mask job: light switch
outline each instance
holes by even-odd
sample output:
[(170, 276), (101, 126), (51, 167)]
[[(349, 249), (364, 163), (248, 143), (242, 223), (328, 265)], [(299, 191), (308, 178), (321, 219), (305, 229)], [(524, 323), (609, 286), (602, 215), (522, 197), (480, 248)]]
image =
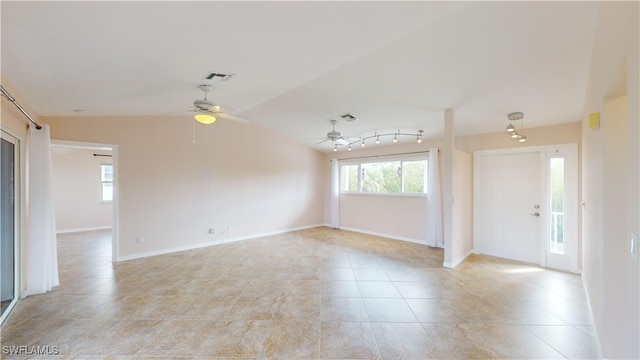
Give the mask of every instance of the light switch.
[(638, 243), (639, 235), (636, 233), (631, 233), (630, 240), (630, 248), (631, 254), (633, 257), (637, 257), (638, 255)]

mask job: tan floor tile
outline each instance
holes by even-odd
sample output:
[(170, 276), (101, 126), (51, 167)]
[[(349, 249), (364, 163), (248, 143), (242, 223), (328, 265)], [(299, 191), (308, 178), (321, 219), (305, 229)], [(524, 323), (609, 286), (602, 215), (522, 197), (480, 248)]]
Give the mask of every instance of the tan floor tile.
[(215, 321), (197, 320), (189, 319), (191, 320), (168, 320), (158, 324), (158, 328), (151, 340), (146, 343), (139, 353), (141, 355), (184, 356), (194, 356), (198, 354), (202, 343), (209, 337), (210, 333), (217, 325)]
[(213, 357), (244, 358), (253, 358), (262, 357), (265, 353), (265, 342), (271, 327), (271, 320), (257, 320), (255, 321), (244, 321), (220, 322), (210, 333), (208, 339), (204, 341), (201, 345), (198, 356)]
[(273, 319), (278, 321), (285, 320), (295, 320), (308, 322), (319, 321), (321, 317), (321, 299), (316, 297), (302, 297), (298, 298), (283, 298), (273, 316)]
[(230, 310), (222, 319), (226, 321), (251, 320), (271, 320), (275, 312), (280, 306), (284, 299), (281, 297), (239, 297), (234, 303)]
[(324, 269), (322, 275), (323, 280), (356, 280), (352, 267), (341, 268), (343, 267), (330, 267)]
[(487, 352), (491, 358), (522, 359), (564, 359), (564, 356), (539, 338), (523, 326), (515, 325), (495, 325), (473, 324), (459, 324), (458, 326), (464, 334), (466, 339), (474, 346)]
[(362, 296), (366, 298), (400, 298), (402, 297), (395, 287), (392, 282), (388, 281), (358, 281), (358, 283)]
[(404, 299), (367, 298), (364, 299), (364, 301), (370, 322), (418, 322), (417, 318), (406, 303)]
[(321, 306), (321, 316), (322, 320), (343, 321), (368, 321), (368, 317), (365, 305), (361, 298), (340, 298), (336, 297), (334, 298), (330, 297), (328, 298), (323, 298)]
[(377, 359), (381, 358), (377, 348), (375, 337), (370, 323), (366, 322), (322, 322), (321, 328), (320, 357), (328, 359)]
[(599, 358), (598, 350), (595, 341), (594, 337), (572, 326), (527, 326), (528, 329), (567, 358), (574, 359), (595, 359)]
[(291, 319), (277, 320), (273, 321), (269, 330), (268, 335), (264, 341), (264, 356), (268, 358), (293, 359), (309, 358), (314, 359), (318, 358), (320, 347), (320, 321), (316, 320), (312, 320), (289, 318)]
[(322, 286), (322, 297), (361, 297), (360, 290), (357, 281), (332, 281), (323, 281)]

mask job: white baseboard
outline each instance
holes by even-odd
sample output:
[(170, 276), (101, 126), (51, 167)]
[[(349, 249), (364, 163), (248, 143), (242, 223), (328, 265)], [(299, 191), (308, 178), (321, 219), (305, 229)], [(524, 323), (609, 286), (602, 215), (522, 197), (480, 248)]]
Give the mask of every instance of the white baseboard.
[(74, 233), (79, 232), (95, 231), (100, 230), (111, 230), (113, 226), (100, 226), (96, 227), (85, 227), (81, 228), (69, 229), (56, 230), (56, 234)]
[(448, 268), (454, 268), (464, 261), (465, 259), (473, 253), (474, 253), (473, 249), (471, 249), (464, 253), (463, 255), (456, 259), (451, 263), (447, 262), (443, 262), (443, 267)]
[(387, 238), (395, 240), (399, 240), (418, 244), (427, 246), (426, 245), (424, 240), (406, 237), (396, 235), (392, 234), (381, 233), (377, 232), (354, 228), (348, 227), (340, 227), (341, 231), (342, 230), (350, 231), (360, 233)]
[(162, 249), (127, 255), (117, 257), (116, 262), (118, 262), (139, 259), (153, 256), (162, 255), (201, 248), (224, 244), (234, 242), (264, 237), (302, 230), (323, 226), (322, 224), (313, 224), (315, 225), (310, 225), (286, 229), (269, 232), (255, 234), (231, 238), (221, 239), (183, 246), (165, 249)]

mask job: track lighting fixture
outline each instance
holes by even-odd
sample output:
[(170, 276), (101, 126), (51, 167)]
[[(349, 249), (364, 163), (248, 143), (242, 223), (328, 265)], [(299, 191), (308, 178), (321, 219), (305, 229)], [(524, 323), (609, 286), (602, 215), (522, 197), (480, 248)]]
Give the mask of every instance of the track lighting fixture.
[[(380, 137), (389, 137), (393, 136), (393, 143), (398, 143), (399, 137), (404, 136), (410, 136), (415, 138), (418, 144), (422, 144), (423, 141), (424, 131), (420, 130), (416, 132), (410, 133), (402, 133), (400, 129), (395, 132), (391, 133), (380, 133), (376, 132), (372, 135), (363, 137), (351, 138), (341, 138), (342, 140), (347, 139), (354, 139), (349, 142), (344, 141), (342, 142), (336, 142), (334, 139), (334, 143), (333, 151), (338, 151), (338, 146), (346, 145), (348, 151), (352, 151), (352, 145), (354, 146), (359, 143), (362, 148), (366, 147), (368, 139), (374, 139), (376, 145), (381, 143)], [(334, 133), (329, 134), (340, 134), (336, 132), (334, 127)], [(331, 137), (327, 139), (332, 140)], [(322, 141), (327, 141), (326, 139)]]

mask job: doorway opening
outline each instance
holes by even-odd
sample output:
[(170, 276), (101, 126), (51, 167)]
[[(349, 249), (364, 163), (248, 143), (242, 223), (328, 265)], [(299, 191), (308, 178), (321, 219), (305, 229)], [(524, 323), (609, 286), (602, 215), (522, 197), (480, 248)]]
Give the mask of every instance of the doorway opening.
[[(118, 216), (117, 165), (117, 145), (52, 140), (53, 189), (54, 193), (56, 218), (56, 234), (70, 234), (91, 231), (106, 231), (111, 230), (110, 253), (112, 262), (117, 262), (118, 226), (117, 222)], [(103, 241), (102, 251), (105, 250)]]

